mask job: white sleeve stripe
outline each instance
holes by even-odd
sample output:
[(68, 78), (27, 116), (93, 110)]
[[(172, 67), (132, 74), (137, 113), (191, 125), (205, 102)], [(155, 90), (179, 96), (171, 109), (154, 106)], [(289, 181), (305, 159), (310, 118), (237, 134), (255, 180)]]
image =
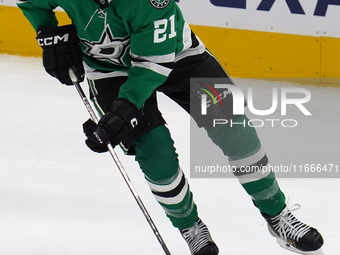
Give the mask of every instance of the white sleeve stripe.
[(83, 62), (85, 71), (86, 77), (91, 80), (95, 80), (99, 79), (116, 77), (127, 76), (128, 76), (127, 72), (125, 71), (119, 71), (105, 72), (101, 72), (88, 66), (85, 62)]
[(164, 55), (145, 56), (141, 56), (130, 53), (131, 57), (136, 59), (145, 60), (150, 62), (159, 63), (165, 63), (174, 62), (175, 57), (175, 53), (168, 54)]
[(158, 63), (144, 62), (136, 62), (132, 61), (132, 66), (134, 66), (148, 69), (155, 72), (165, 76), (168, 76), (172, 70), (171, 68), (168, 68), (161, 65), (156, 64)]
[(202, 44), (201, 43), (198, 47), (194, 48), (190, 48), (184, 51), (181, 51), (176, 57), (174, 62), (176, 63), (177, 62), (187, 57), (191, 56), (200, 55), (198, 54), (203, 54), (205, 51), (206, 50), (204, 45)]

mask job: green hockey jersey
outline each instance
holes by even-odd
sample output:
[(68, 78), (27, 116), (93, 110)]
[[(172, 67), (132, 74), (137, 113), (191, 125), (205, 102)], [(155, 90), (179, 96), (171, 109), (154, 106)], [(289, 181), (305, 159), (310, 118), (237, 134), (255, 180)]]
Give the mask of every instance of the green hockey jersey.
[(140, 108), (153, 91), (164, 82), (172, 70), (174, 62), (189, 56), (203, 53), (205, 49), (201, 41), (192, 33), (181, 12), (174, 0), (111, 0), (109, 7), (103, 10), (92, 0), (17, 0), (18, 6), (35, 29), (44, 26), (57, 26), (58, 22), (53, 10), (59, 6), (67, 13), (76, 28), (84, 56), (84, 65), (87, 78), (91, 80), (121, 76), (128, 76), (127, 81), (120, 87), (119, 96), (129, 100)]

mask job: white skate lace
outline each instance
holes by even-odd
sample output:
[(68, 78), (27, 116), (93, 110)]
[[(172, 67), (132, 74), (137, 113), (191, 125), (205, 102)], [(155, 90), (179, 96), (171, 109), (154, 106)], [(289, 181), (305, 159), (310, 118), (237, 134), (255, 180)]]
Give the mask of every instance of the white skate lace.
[(307, 225), (301, 222), (293, 216), (292, 212), (299, 209), (301, 205), (297, 204), (295, 204), (289, 208), (287, 207), (278, 215), (272, 218), (271, 221), (274, 222), (278, 222), (274, 224), (273, 225), (274, 229), (279, 233), (280, 237), (287, 241), (287, 238), (298, 241), (301, 238), (310, 230), (310, 226)]
[(196, 253), (210, 242), (212, 241), (209, 233), (208, 229), (205, 224), (203, 224), (199, 219), (193, 226), (188, 228), (181, 231), (184, 238), (188, 244), (190, 248), (192, 254)]

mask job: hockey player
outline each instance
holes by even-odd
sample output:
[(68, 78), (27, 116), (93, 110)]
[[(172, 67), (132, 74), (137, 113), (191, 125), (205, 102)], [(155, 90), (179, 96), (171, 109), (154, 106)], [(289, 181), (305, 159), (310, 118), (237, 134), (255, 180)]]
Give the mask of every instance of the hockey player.
[[(84, 68), (90, 89), (90, 96), (101, 116), (98, 126), (89, 120), (83, 124), (87, 147), (96, 152), (105, 152), (109, 142), (114, 146), (120, 143), (127, 153), (135, 156), (156, 199), (163, 208), (174, 227), (178, 228), (193, 255), (217, 255), (219, 250), (213, 241), (207, 227), (199, 217), (188, 182), (180, 166), (170, 134), (157, 107), (156, 91), (162, 92), (181, 106), (185, 111), (190, 112), (189, 85), (191, 77), (229, 78), (227, 74), (212, 55), (206, 50), (204, 45), (190, 29), (174, 0), (46, 0), (17, 0), (17, 4), (37, 32), (37, 40), (43, 51), (43, 64), (47, 72), (64, 84), (73, 85), (68, 73), (69, 68), (73, 69), (79, 81), (84, 81)], [(280, 189), (272, 171), (265, 176), (253, 171), (244, 175), (236, 171), (236, 176), (268, 224), (270, 232), (285, 247), (302, 254), (318, 250), (323, 244), (323, 239), (317, 230), (297, 220), (286, 205), (284, 194)], [(192, 115), (199, 127), (205, 127), (207, 134), (229, 159), (230, 164), (238, 169), (243, 166), (258, 166), (258, 170), (269, 162), (253, 126), (221, 125), (214, 128), (208, 126), (204, 119), (199, 115)], [(236, 116), (232, 114), (231, 94), (223, 99), (223, 104), (230, 106), (224, 113), (225, 119), (231, 119), (235, 122), (249, 121), (245, 115)], [(57, 6), (63, 8), (72, 21), (72, 25), (59, 26), (53, 11)]]

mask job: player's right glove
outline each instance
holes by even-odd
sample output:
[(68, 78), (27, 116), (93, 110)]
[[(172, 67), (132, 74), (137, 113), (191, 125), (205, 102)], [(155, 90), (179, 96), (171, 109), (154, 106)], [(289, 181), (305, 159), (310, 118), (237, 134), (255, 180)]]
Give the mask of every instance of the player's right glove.
[(56, 78), (63, 84), (70, 85), (74, 85), (69, 75), (69, 68), (73, 67), (72, 68), (79, 82), (84, 81), (84, 69), (82, 61), (83, 57), (76, 31), (75, 27), (72, 25), (65, 25), (67, 26), (53, 27), (41, 27), (37, 29), (37, 35), (36, 39), (43, 50), (43, 65), (46, 71), (52, 76)]
[(87, 137), (86, 144), (91, 150), (99, 153), (108, 151), (107, 146), (109, 142), (113, 147), (122, 141), (127, 132), (130, 131), (136, 127), (141, 117), (141, 114), (137, 107), (126, 99), (122, 98), (119, 98), (112, 101), (107, 113), (101, 118), (97, 125), (91, 120), (86, 121), (83, 125), (84, 132)]

